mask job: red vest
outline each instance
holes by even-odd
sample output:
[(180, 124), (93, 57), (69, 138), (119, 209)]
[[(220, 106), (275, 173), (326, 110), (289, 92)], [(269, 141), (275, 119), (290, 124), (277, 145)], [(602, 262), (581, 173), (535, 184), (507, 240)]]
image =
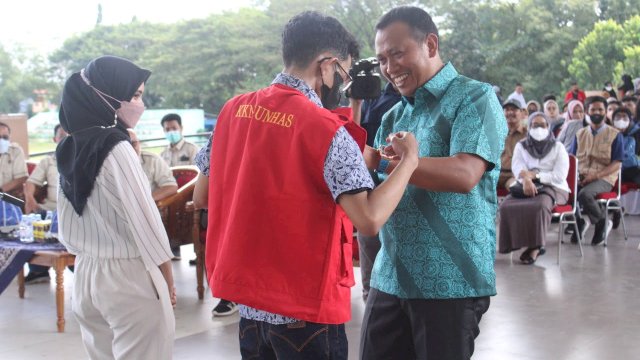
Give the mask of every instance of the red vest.
[(206, 265), (210, 285), (214, 296), (273, 313), (317, 323), (340, 324), (350, 320), (350, 289), (354, 284), (352, 261), (352, 225), (342, 209), (333, 199), (324, 179), (323, 168), (330, 144), (340, 126), (346, 126), (363, 147), (366, 132), (349, 120), (348, 116), (331, 112), (315, 105), (297, 90), (281, 85), (273, 85), (259, 91), (238, 96), (226, 103), (218, 117), (212, 149), (209, 188), (209, 217), (206, 252)]

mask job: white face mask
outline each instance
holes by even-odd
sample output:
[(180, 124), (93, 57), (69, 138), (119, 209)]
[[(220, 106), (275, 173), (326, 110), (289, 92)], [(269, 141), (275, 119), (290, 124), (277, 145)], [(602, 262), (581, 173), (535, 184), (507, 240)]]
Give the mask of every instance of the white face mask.
[(536, 128), (529, 130), (529, 133), (533, 139), (537, 141), (541, 141), (545, 139), (549, 136), (549, 130), (546, 128)]
[(0, 139), (0, 154), (2, 154), (7, 153), (10, 145), (10, 141), (5, 139)]
[(625, 129), (629, 126), (629, 120), (627, 119), (620, 119), (618, 120), (614, 120), (614, 127), (620, 130), (624, 130)]

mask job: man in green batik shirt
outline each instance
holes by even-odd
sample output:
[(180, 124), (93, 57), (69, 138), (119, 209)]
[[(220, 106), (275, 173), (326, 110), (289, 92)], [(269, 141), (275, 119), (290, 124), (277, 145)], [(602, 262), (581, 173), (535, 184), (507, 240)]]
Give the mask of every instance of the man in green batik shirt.
[[(386, 145), (386, 136), (398, 131), (410, 131), (416, 135), (420, 149), (420, 161), (400, 204), (380, 232), (382, 247), (375, 261), (368, 300), (363, 321), (360, 353), (361, 359), (469, 359), (472, 353), (480, 319), (489, 307), (489, 297), (496, 294), (494, 265), (496, 236), (495, 217), (497, 205), (496, 186), (500, 170), (500, 159), (507, 131), (506, 122), (501, 106), (490, 85), (459, 75), (451, 63), (444, 64), (439, 55), (439, 40), (437, 28), (428, 14), (418, 7), (398, 7), (385, 14), (378, 23), (375, 45), (382, 73), (401, 93), (403, 99), (384, 116), (374, 144), (376, 148)], [(397, 163), (388, 147), (383, 149), (384, 157), (370, 147), (364, 152), (369, 167), (377, 170), (383, 179)]]

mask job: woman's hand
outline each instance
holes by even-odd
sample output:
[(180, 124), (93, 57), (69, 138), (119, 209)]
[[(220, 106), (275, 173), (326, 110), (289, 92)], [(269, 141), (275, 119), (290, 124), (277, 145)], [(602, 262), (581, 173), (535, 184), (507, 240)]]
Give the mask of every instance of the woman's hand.
[(170, 297), (171, 303), (174, 309), (176, 307), (177, 301), (177, 297), (176, 288), (174, 287), (168, 292), (170, 293)]

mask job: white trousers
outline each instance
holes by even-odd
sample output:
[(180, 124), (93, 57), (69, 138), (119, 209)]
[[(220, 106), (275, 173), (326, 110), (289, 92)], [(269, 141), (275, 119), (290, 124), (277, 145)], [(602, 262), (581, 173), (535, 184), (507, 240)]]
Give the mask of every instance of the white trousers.
[(169, 299), (167, 286), (158, 268), (147, 271), (141, 259), (97, 259), (79, 255), (75, 262), (75, 279), (72, 303), (73, 311), (80, 325), (83, 342), (90, 358), (95, 360), (110, 359), (155, 359), (171, 359), (175, 333), (175, 320)]

